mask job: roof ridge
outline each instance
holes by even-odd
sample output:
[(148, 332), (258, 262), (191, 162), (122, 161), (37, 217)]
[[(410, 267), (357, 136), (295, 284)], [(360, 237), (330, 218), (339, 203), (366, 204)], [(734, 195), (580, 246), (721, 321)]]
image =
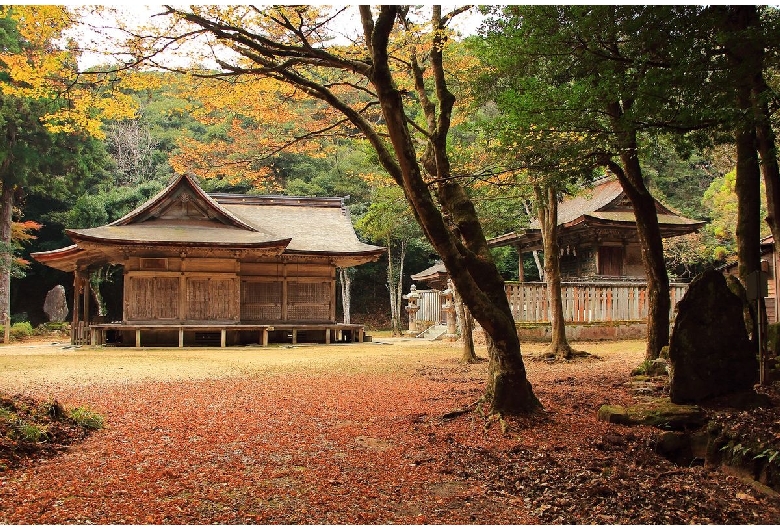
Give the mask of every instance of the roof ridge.
[(198, 183), (195, 175), (188, 173), (184, 173), (175, 177), (166, 187), (153, 197), (124, 216), (108, 224), (107, 226), (121, 226), (129, 224), (136, 219), (162, 202), (174, 192), (177, 188), (183, 184), (189, 186), (191, 190), (211, 208), (227, 219), (228, 223), (236, 227), (255, 232), (259, 230), (245, 222), (222, 206), (213, 198), (202, 189)]

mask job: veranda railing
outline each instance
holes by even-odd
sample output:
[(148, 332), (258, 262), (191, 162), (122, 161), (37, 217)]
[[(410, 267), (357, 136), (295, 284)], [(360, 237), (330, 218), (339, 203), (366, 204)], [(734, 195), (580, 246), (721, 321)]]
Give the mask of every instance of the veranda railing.
[[(590, 282), (563, 282), (561, 291), (564, 317), (565, 321), (575, 323), (617, 321), (646, 320), (648, 311), (647, 285), (643, 282), (633, 282), (621, 281), (615, 282), (594, 281)], [(550, 311), (545, 282), (506, 282), (506, 291), (509, 303), (516, 322), (550, 322)], [(687, 288), (687, 284), (675, 283), (670, 286), (671, 309), (669, 319), (673, 318), (675, 305), (683, 296)]]

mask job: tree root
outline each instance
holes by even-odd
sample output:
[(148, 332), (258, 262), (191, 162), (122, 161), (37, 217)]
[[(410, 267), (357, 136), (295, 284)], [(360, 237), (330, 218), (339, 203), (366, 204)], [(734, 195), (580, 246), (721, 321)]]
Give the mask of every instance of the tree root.
[(539, 355), (532, 358), (536, 360), (541, 360), (549, 363), (564, 362), (568, 362), (579, 359), (594, 358), (598, 358), (598, 357), (586, 351), (576, 350), (566, 346), (565, 348), (549, 349)]
[(449, 421), (453, 419), (468, 413), (477, 411), (477, 407), (483, 400), (479, 400), (463, 408), (454, 410), (443, 414), (440, 418), (444, 421)]

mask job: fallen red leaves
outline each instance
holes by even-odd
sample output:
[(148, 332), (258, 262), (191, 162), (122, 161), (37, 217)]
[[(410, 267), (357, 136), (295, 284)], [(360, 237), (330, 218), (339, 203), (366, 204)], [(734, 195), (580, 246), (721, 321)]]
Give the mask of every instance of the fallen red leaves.
[(562, 365), (529, 362), (529, 373), (547, 413), (528, 418), (509, 419), (509, 433), (471, 413), (444, 422), (442, 415), (475, 401), (483, 390), (485, 365), (461, 366), (455, 361), (425, 365), (413, 376), (368, 373), (308, 376), (301, 372), (256, 378), (106, 385), (68, 390), (59, 400), (88, 405), (106, 417), (106, 428), (65, 452), (27, 467), (4, 472), (0, 478), (0, 523), (165, 524), (202, 523), (372, 524), (379, 523), (521, 524), (544, 523), (779, 523), (779, 504), (718, 471), (676, 467), (648, 449), (651, 428), (628, 428), (595, 421), (595, 413), (601, 403), (631, 401), (624, 384), (631, 365), (595, 359)]

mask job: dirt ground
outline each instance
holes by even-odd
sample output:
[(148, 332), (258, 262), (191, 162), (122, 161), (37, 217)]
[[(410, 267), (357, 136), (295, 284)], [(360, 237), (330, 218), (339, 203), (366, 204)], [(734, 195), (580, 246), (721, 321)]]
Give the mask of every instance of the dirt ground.
[[(555, 365), (527, 359), (528, 375), (546, 411), (530, 417), (491, 421), (471, 412), (446, 421), (445, 414), (475, 403), (484, 388), (487, 363), (460, 365), (458, 344), (376, 338), (374, 343), (231, 348), (166, 349), (74, 348), (62, 343), (31, 343), (0, 347), (0, 390), (56, 400), (70, 407), (86, 405), (105, 416), (106, 428), (53, 456), (0, 472), (0, 522), (18, 524), (56, 523), (141, 524), (229, 523), (346, 524), (435, 523), (464, 524), (653, 523), (780, 524), (780, 500), (714, 468), (678, 467), (656, 455), (649, 446), (657, 431), (648, 427), (630, 428), (596, 421), (596, 412), (602, 403), (629, 404), (635, 399), (626, 383), (630, 370), (641, 362), (645, 344), (638, 341), (573, 345), (596, 355), (589, 359)], [(526, 344), (522, 352), (529, 357), (543, 349), (543, 345)]]

